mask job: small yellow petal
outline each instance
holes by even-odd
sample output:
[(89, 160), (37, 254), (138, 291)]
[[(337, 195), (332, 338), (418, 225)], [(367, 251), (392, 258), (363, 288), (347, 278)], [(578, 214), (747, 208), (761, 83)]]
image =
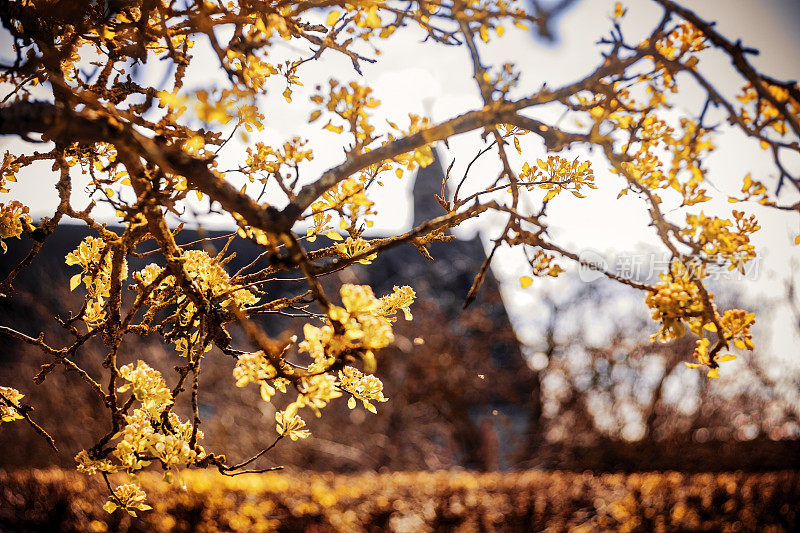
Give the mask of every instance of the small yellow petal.
[(338, 10), (333, 10), (329, 15), (326, 21), (326, 25), (332, 26), (336, 23), (339, 17), (340, 13)]

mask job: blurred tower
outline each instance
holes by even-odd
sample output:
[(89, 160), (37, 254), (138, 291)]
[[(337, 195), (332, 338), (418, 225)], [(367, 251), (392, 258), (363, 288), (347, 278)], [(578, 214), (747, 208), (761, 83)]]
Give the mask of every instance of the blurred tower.
[[(467, 310), (462, 309), (465, 299), (486, 256), (480, 234), (471, 238), (431, 244), (429, 250), (434, 260), (428, 261), (410, 244), (389, 250), (377, 258), (372, 265), (358, 268), (357, 277), (371, 285), (378, 295), (391, 291), (393, 285), (411, 284), (417, 294), (416, 310), (424, 309), (428, 317), (415, 314), (415, 320), (435, 320), (440, 335), (448, 339), (440, 347), (422, 346), (417, 349), (420, 366), (424, 368), (424, 361), (441, 357), (461, 366), (464, 374), (463, 391), (450, 391), (450, 395), (460, 395), (461, 406), (465, 412), (460, 438), (475, 448), (474, 455), (460, 458), (462, 466), (485, 469), (506, 468), (513, 466), (517, 451), (536, 441), (541, 413), (538, 375), (528, 367), (506, 311), (497, 281), (489, 270), (476, 299)], [(438, 151), (434, 149), (434, 162), (416, 172), (412, 195), (413, 227), (446, 213), (434, 197), (442, 194), (445, 172)], [(496, 445), (487, 447), (486, 435), (492, 435)]]
[(437, 151), (434, 148), (434, 161), (426, 167), (419, 169), (415, 178), (413, 192), (413, 228), (429, 219), (441, 216), (446, 213), (434, 198), (437, 195), (441, 196), (443, 180), (445, 174)]

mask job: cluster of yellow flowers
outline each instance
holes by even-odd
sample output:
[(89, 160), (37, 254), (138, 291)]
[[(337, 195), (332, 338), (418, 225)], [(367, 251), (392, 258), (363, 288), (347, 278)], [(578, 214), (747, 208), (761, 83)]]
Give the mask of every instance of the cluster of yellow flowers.
[(17, 182), (16, 176), (22, 166), (22, 164), (17, 157), (13, 155), (7, 150), (3, 156), (2, 164), (0, 162), (0, 193), (5, 193), (9, 192), (6, 182)]
[(660, 331), (651, 336), (651, 341), (658, 340), (664, 342), (683, 337), (686, 331), (685, 324), (689, 324), (691, 329), (699, 333), (702, 328), (706, 314), (699, 283), (705, 276), (705, 269), (704, 265), (693, 264), (688, 266), (677, 260), (672, 262), (669, 272), (660, 274), (661, 282), (655, 286), (655, 291), (648, 294), (646, 298), (646, 305), (653, 310), (651, 316), (654, 321), (661, 323)]
[(298, 388), (300, 392), (295, 402), (298, 408), (305, 407), (309, 407), (317, 417), (321, 416), (320, 409), (324, 408), (330, 400), (341, 397), (341, 393), (338, 387), (335, 376), (328, 374), (319, 374), (301, 378)]
[[(109, 473), (124, 471), (131, 474), (157, 460), (165, 470), (190, 465), (205, 456), (203, 448), (196, 444), (191, 444), (193, 433), (195, 441), (203, 438), (203, 433), (193, 427), (191, 422), (182, 422), (176, 413), (165, 411), (173, 404), (173, 397), (160, 372), (140, 360), (135, 364), (129, 364), (119, 368), (119, 375), (126, 383), (117, 388), (117, 392), (132, 391), (133, 397), (141, 404), (131, 414), (124, 414), (125, 426), (111, 439), (119, 439), (112, 452), (115, 462), (108, 458), (96, 459), (92, 453), (82, 450), (75, 458), (78, 463), (78, 470), (88, 474), (100, 472)], [(143, 508), (132, 505), (126, 505), (128, 492), (127, 485), (116, 488), (107, 505), (112, 513), (118, 503), (130, 513), (129, 507)], [(144, 502), (144, 492), (138, 491), (135, 501), (140, 503)]]
[[(187, 250), (182, 253), (183, 265), (191, 280), (202, 293), (210, 296), (214, 304), (223, 308), (232, 305), (241, 308), (255, 304), (259, 298), (250, 290), (232, 283), (221, 261), (217, 257), (212, 258), (205, 250)], [(142, 283), (137, 286), (137, 290), (144, 291), (161, 277), (160, 283), (152, 289), (147, 297), (147, 303), (153, 308), (161, 308), (173, 302), (179, 306), (179, 325), (187, 330), (198, 327), (199, 321), (196, 307), (176, 285), (172, 274), (164, 276), (164, 268), (151, 263), (133, 276)], [(182, 335), (174, 340), (176, 348), (182, 356), (188, 356), (192, 344), (198, 340), (200, 334), (196, 330), (189, 335)]]
[[(352, 8), (348, 12), (345, 20), (349, 19), (353, 21), (353, 25), (348, 25), (345, 31), (364, 40), (368, 40), (376, 34), (379, 38), (384, 39), (391, 35), (395, 30), (396, 26), (392, 24), (384, 24), (379, 14), (379, 8), (383, 7), (381, 2), (376, 2), (369, 0), (362, 1), (358, 0), (352, 3)], [(342, 19), (341, 12), (337, 10), (333, 10), (329, 14), (326, 20), (326, 24), (330, 26), (337, 26)]]
[(135, 367), (131, 364), (125, 365), (119, 369), (119, 376), (130, 383), (118, 387), (117, 392), (125, 392), (131, 389), (134, 396), (142, 405), (141, 410), (153, 418), (157, 417), (161, 411), (172, 403), (172, 396), (163, 378), (159, 372), (140, 360)]
[(275, 384), (281, 392), (286, 392), (286, 380), (283, 378), (277, 378), (277, 371), (273, 364), (265, 355), (262, 351), (239, 355), (233, 370), (233, 375), (236, 380), (236, 387), (244, 387), (251, 383), (256, 383), (260, 384), (262, 398), (266, 401), (270, 401), (271, 397), (275, 394), (275, 388), (270, 385), (270, 381), (275, 380)]
[(738, 269), (743, 272), (745, 263), (754, 258), (756, 254), (753, 246), (750, 242), (749, 236), (760, 228), (753, 214), (746, 219), (743, 212), (733, 210), (736, 231), (732, 231), (728, 228), (734, 227), (734, 223), (729, 220), (716, 217), (707, 217), (702, 212), (698, 215), (686, 214), (686, 227), (680, 231), (680, 235), (689, 240), (703, 255), (705, 260), (711, 262), (723, 260), (729, 262), (729, 270)]
[[(541, 277), (545, 276), (556, 277), (564, 271), (560, 265), (551, 263), (555, 257), (540, 249), (535, 252), (532, 258), (528, 258), (531, 266), (533, 275), (537, 277)], [(526, 288), (532, 285), (534, 279), (529, 276), (525, 275), (519, 278), (522, 288)]]
[(766, 186), (761, 181), (753, 180), (751, 174), (748, 173), (744, 178), (741, 190), (744, 196), (741, 198), (732, 197), (727, 198), (730, 203), (735, 203), (754, 199), (755, 200), (762, 205), (775, 205), (773, 201), (769, 199)]
[[(193, 447), (189, 445), (193, 429), (190, 421), (182, 422), (175, 413), (169, 411), (165, 422), (152, 416), (143, 408), (134, 410), (133, 415), (125, 415), (126, 425), (120, 434), (121, 439), (114, 451), (114, 456), (119, 462), (120, 468), (130, 471), (138, 470), (149, 465), (153, 460), (157, 460), (164, 469), (192, 464), (205, 455), (201, 445)], [(154, 424), (160, 424), (164, 428), (160, 431), (154, 429)], [(201, 440), (203, 433), (198, 430), (196, 438)]]
[[(653, 150), (661, 143), (671, 138), (674, 129), (668, 125), (662, 120), (652, 115), (647, 115), (641, 119), (637, 140), (639, 145), (637, 150), (630, 156), (630, 160), (622, 163), (622, 168), (637, 181), (650, 189), (665, 188), (671, 184), (670, 177), (663, 169), (663, 163)], [(625, 129), (632, 127), (636, 116), (616, 111), (608, 114), (607, 118), (618, 127)], [(630, 149), (632, 144), (625, 147)]]
[(19, 402), (24, 396), (17, 390), (10, 387), (0, 386), (0, 394), (4, 398), (0, 398), (0, 423), (18, 420), (23, 418), (15, 408), (6, 402), (11, 402), (13, 405), (20, 406)]
[(300, 352), (306, 353), (314, 360), (303, 373), (296, 372), (292, 365), (283, 360), (278, 361), (279, 368), (262, 351), (240, 355), (233, 371), (237, 387), (243, 387), (251, 383), (259, 384), (262, 398), (269, 402), (277, 392), (286, 393), (288, 384), (293, 383), (298, 392), (297, 398), (283, 410), (276, 412), (277, 432), (296, 440), (310, 435), (297, 411), (307, 406), (317, 416), (330, 401), (341, 396), (343, 391), (350, 395), (348, 405), (353, 409), (358, 398), (369, 412), (377, 413), (372, 401), (384, 402), (383, 385), (378, 378), (370, 374), (366, 375), (348, 364), (338, 372), (338, 378), (328, 372), (337, 361), (360, 358), (368, 372), (374, 371), (376, 362), (373, 350), (385, 347), (393, 340), (392, 323), (396, 321), (398, 313), (402, 313), (407, 321), (413, 319), (409, 308), (416, 296), (411, 286), (395, 287), (393, 292), (381, 298), (376, 298), (371, 288), (367, 286), (344, 284), (340, 291), (343, 307), (332, 305), (324, 324), (321, 328), (307, 323), (304, 327), (304, 339), (298, 346)]
[[(248, 225), (243, 217), (238, 212), (233, 212), (231, 213), (238, 227), (237, 235), (241, 237), (252, 241), (259, 245), (264, 246), (275, 243), (274, 237), (271, 239), (269, 235), (261, 229)], [(269, 205), (265, 203), (264, 206)]]
[[(345, 241), (338, 244), (336, 246), (337, 253), (342, 257), (347, 258), (353, 257), (362, 253), (369, 251), (371, 247), (370, 242), (361, 237), (354, 238), (348, 237)], [(376, 252), (365, 256), (357, 260), (358, 263), (365, 264), (370, 264), (377, 256)]]
[[(760, 130), (768, 125), (781, 135), (787, 134), (786, 122), (782, 114), (769, 99), (761, 97), (754, 86), (749, 82), (742, 88), (743, 94), (736, 97), (744, 104), (756, 100), (755, 111), (752, 116), (744, 107), (740, 112), (741, 117), (744, 121)], [(762, 82), (766, 90), (775, 101), (785, 106), (790, 114), (800, 117), (800, 102), (793, 98), (788, 88), (768, 83)], [(768, 144), (762, 140), (762, 147), (768, 148)]]
[(685, 363), (689, 368), (696, 368), (702, 365), (710, 367), (708, 377), (719, 377), (718, 363), (735, 359), (735, 354), (714, 354), (713, 361), (709, 350), (711, 341), (703, 335), (705, 331), (717, 333), (725, 347), (732, 342), (736, 348), (753, 350), (751, 327), (755, 322), (755, 314), (739, 309), (728, 309), (721, 316), (713, 303), (713, 295), (709, 293), (707, 297), (710, 307), (706, 306), (699, 285), (706, 274), (704, 265), (692, 264), (688, 267), (679, 261), (673, 261), (669, 273), (661, 274), (662, 283), (656, 285), (655, 290), (647, 296), (646, 303), (652, 310), (652, 319), (661, 323), (661, 328), (657, 333), (651, 336), (651, 340), (659, 340), (664, 342), (682, 337), (686, 332), (686, 328), (699, 337), (693, 355), (698, 363)]
[(368, 368), (373, 366), (374, 358), (373, 350), (385, 347), (394, 340), (390, 319), (399, 310), (407, 309), (411, 304), (415, 295), (410, 287), (395, 287), (393, 294), (386, 297), (386, 304), (374, 296), (371, 287), (346, 284), (341, 287), (340, 292), (344, 308), (333, 305), (330, 309), (326, 326), (317, 327), (307, 323), (304, 327), (305, 340), (299, 344), (300, 350), (308, 353), (314, 360), (314, 364), (309, 368), (315, 371), (323, 371), (344, 352), (359, 351)]
[(537, 250), (535, 253), (533, 258), (530, 262), (534, 276), (547, 276), (556, 277), (564, 271), (558, 264), (553, 264), (554, 256), (545, 252), (542, 250)]
[[(105, 299), (110, 296), (111, 280), (113, 265), (113, 254), (112, 247), (102, 239), (89, 236), (84, 239), (75, 250), (68, 254), (65, 261), (67, 265), (77, 265), (81, 267), (82, 273), (74, 275), (70, 280), (70, 289), (73, 290), (83, 283), (88, 293), (88, 300), (83, 313), (82, 318), (87, 325), (91, 327), (98, 325), (107, 317), (104, 307)], [(124, 258), (120, 275), (121, 280), (127, 279), (127, 265)]]
[(293, 403), (285, 410), (276, 412), (276, 430), (279, 435), (283, 436), (287, 436), (293, 441), (310, 436), (310, 431), (303, 429), (306, 425), (305, 421), (297, 414), (298, 404)]
[[(722, 317), (717, 317), (722, 329), (723, 338), (727, 342), (732, 341), (736, 348), (753, 350), (752, 335), (750, 328), (755, 322), (755, 313), (750, 313), (740, 309), (727, 310)], [(707, 338), (700, 338), (696, 343), (696, 347), (693, 356), (699, 363), (684, 363), (690, 368), (695, 368), (701, 365), (710, 366), (709, 377), (719, 377), (717, 365), (712, 363), (708, 349), (711, 341)], [(737, 357), (732, 354), (718, 354), (713, 357), (714, 363), (733, 360)], [(716, 326), (708, 323), (707, 330), (716, 331)]]
[(124, 510), (131, 516), (136, 517), (136, 510), (143, 511), (152, 509), (153, 508), (145, 503), (146, 493), (136, 484), (130, 483), (117, 486), (114, 490), (114, 497), (104, 504), (102, 508), (110, 514), (120, 508)]
[[(371, 96), (372, 89), (361, 85), (355, 82), (351, 82), (347, 85), (341, 85), (335, 80), (329, 80), (330, 89), (327, 96), (320, 93), (313, 95), (311, 101), (325, 107), (328, 111), (336, 114), (346, 123), (349, 130), (355, 137), (359, 146), (368, 146), (374, 139), (373, 135), (375, 128), (369, 122), (368, 109), (379, 107), (380, 102)], [(336, 125), (329, 120), (323, 128), (335, 133), (340, 133), (344, 132), (344, 126)], [(322, 111), (316, 110), (310, 115), (309, 122), (313, 122), (321, 116)]]
[(259, 299), (249, 290), (230, 283), (230, 277), (218, 259), (210, 257), (205, 250), (190, 250), (183, 253), (184, 265), (190, 277), (199, 287), (204, 294), (211, 294), (212, 298), (217, 299), (219, 305), (223, 307), (231, 304), (241, 307), (255, 304)]
[[(321, 410), (333, 399), (341, 397), (341, 391), (337, 385), (335, 376), (325, 373), (306, 376), (299, 379), (297, 383), (298, 395), (295, 401), (289, 404), (284, 410), (276, 412), (276, 429), (279, 435), (288, 436), (293, 440), (309, 437), (311, 432), (304, 429), (305, 421), (297, 414), (298, 410), (304, 407), (309, 407), (317, 417), (321, 416)], [(286, 392), (285, 386), (280, 388), (281, 383), (277, 382), (281, 392)], [(264, 397), (264, 386), (262, 381), (262, 397)], [(267, 396), (265, 400), (270, 401)]]
[(738, 309), (732, 309), (726, 310), (720, 322), (722, 328), (725, 335), (726, 340), (732, 340), (735, 346), (740, 349), (746, 349), (753, 350), (754, 346), (752, 340), (752, 335), (749, 328), (755, 323), (755, 313), (747, 313), (746, 311)]
[(348, 178), (324, 193), (311, 207), (313, 225), (307, 229), (307, 237), (312, 243), (318, 234), (324, 234), (333, 240), (342, 240), (342, 236), (331, 228), (332, 212), (339, 213), (339, 229), (347, 231), (354, 235), (358, 233), (361, 222), (370, 228), (374, 222), (368, 218), (376, 213), (373, 209), (374, 202), (366, 196), (366, 186), (369, 180), (368, 174), (362, 174), (357, 178)]
[[(392, 159), (402, 166), (394, 170), (398, 178), (402, 177), (405, 171), (412, 171), (419, 167), (424, 168), (433, 163), (434, 159), (432, 148), (433, 144), (427, 144), (417, 148), (410, 152), (396, 156)], [(409, 136), (431, 127), (433, 122), (428, 118), (409, 113), (409, 127), (404, 129), (394, 122), (388, 121), (389, 126), (398, 132), (399, 137)], [(395, 140), (396, 136), (392, 133), (388, 133), (385, 143), (389, 143)]]
[[(682, 205), (687, 206), (708, 201), (707, 189), (701, 187), (705, 173), (701, 163), (704, 155), (716, 148), (708, 139), (709, 130), (701, 127), (696, 121), (683, 117), (679, 121), (679, 127), (668, 124), (666, 120), (659, 118), (654, 111), (667, 105), (663, 88), (657, 86), (656, 80), (669, 77), (666, 69), (661, 76), (650, 75), (641, 77), (640, 81), (651, 81), (645, 90), (650, 96), (648, 101), (638, 102), (629, 90), (617, 82), (607, 85), (605, 89), (589, 97), (579, 94), (574, 97), (574, 108), (587, 110), (597, 129), (608, 120), (616, 132), (630, 132), (630, 137), (622, 147), (626, 159), (619, 164), (626, 176), (649, 189), (673, 189), (681, 194)], [(654, 203), (660, 203), (661, 199), (658, 194), (651, 194)], [(666, 170), (663, 159), (665, 155), (669, 157), (670, 166)], [(627, 194), (630, 188), (626, 187), (620, 192), (620, 196)], [(612, 168), (611, 173), (618, 173), (617, 169)], [(613, 91), (613, 97), (605, 94)]]
[[(673, 128), (664, 121), (652, 115), (646, 115), (641, 119), (637, 142), (631, 144), (637, 148), (628, 161), (623, 162), (621, 166), (635, 181), (650, 189), (673, 189), (681, 194), (682, 205), (688, 206), (710, 200), (706, 189), (700, 186), (704, 178), (704, 172), (700, 163), (703, 155), (716, 147), (705, 138), (709, 132), (699, 127), (696, 122), (683, 118), (680, 121), (681, 128)], [(630, 126), (636, 118), (634, 115), (615, 113), (609, 114), (608, 119), (620, 126)], [(662, 159), (659, 155), (659, 148), (666, 148), (671, 156), (671, 164), (669, 169), (665, 171)], [(658, 195), (652, 195), (655, 202), (660, 203), (661, 199)], [(629, 189), (623, 189), (619, 196), (626, 195)]]
[(7, 250), (7, 246), (2, 240), (12, 237), (19, 238), (24, 229), (23, 222), (30, 224), (31, 220), (30, 216), (28, 215), (29, 209), (18, 201), (14, 200), (7, 205), (0, 203), (0, 246), (5, 254)]
[[(655, 48), (660, 55), (671, 61), (679, 61), (692, 68), (696, 66), (698, 58), (694, 53), (699, 52), (707, 48), (705, 36), (701, 31), (688, 21), (681, 21), (678, 26), (663, 38), (656, 41)], [(663, 80), (664, 88), (677, 93), (677, 88), (672, 69), (662, 65), (660, 69), (661, 76), (657, 79)]]
[[(178, 118), (187, 111), (190, 100), (194, 111), (194, 117), (206, 123), (228, 124), (233, 119), (237, 119), (237, 126), (243, 126), (248, 133), (254, 129), (263, 130), (264, 115), (259, 112), (251, 93), (236, 87), (219, 90), (214, 90), (210, 92), (204, 89), (198, 90), (191, 94), (179, 94), (178, 88), (171, 92), (161, 91), (157, 93), (158, 107), (166, 109), (167, 117), (174, 120)], [(201, 135), (191, 135), (186, 137), (182, 147), (198, 155), (206, 145), (206, 139)], [(252, 73), (245, 67), (243, 74)]]
[(392, 293), (379, 298), (380, 306), (378, 310), (378, 314), (390, 322), (395, 322), (397, 318), (396, 315), (398, 311), (403, 313), (405, 320), (410, 321), (414, 318), (410, 311), (410, 306), (416, 297), (414, 290), (409, 286), (395, 286)]
[(549, 156), (546, 161), (538, 158), (536, 166), (532, 167), (526, 162), (523, 166), (518, 179), (526, 181), (528, 189), (540, 188), (548, 191), (544, 197), (544, 201), (549, 201), (562, 191), (569, 191), (576, 197), (582, 198), (585, 196), (580, 191), (583, 186), (593, 189), (597, 188), (594, 184), (594, 175), (589, 161), (579, 162), (577, 158), (571, 161), (558, 156)]
[(673, 60), (679, 59), (687, 53), (698, 52), (707, 48), (705, 41), (705, 37), (702, 32), (688, 21), (681, 21), (680, 24), (662, 39), (658, 40), (655, 45), (658, 52), (668, 59)]
[(341, 235), (334, 231), (331, 226), (333, 219), (330, 209), (326, 202), (321, 202), (317, 201), (311, 205), (312, 217), (312, 225), (307, 228), (306, 233), (307, 240), (310, 242), (316, 241), (317, 235), (324, 234), (328, 235), (331, 239), (341, 239)]
[(365, 375), (358, 370), (350, 366), (345, 366), (343, 370), (339, 371), (339, 387), (351, 395), (348, 401), (348, 407), (353, 410), (356, 406), (356, 400), (361, 400), (365, 409), (373, 413), (377, 413), (376, 407), (370, 401), (385, 402), (389, 400), (383, 396), (383, 384), (379, 379), (372, 375)]
[[(705, 153), (714, 150), (715, 146), (706, 138), (710, 131), (699, 127), (696, 122), (682, 117), (680, 123), (683, 134), (667, 135), (660, 137), (672, 154), (672, 158), (668, 181), (669, 186), (681, 193), (683, 205), (691, 205), (707, 201), (711, 198), (706, 195), (707, 189), (699, 187), (704, 177), (704, 171), (701, 166), (701, 161)], [(681, 171), (689, 177), (683, 181), (679, 180), (678, 176)], [(670, 133), (676, 131), (669, 128)]]
[[(298, 137), (294, 137), (290, 140), (285, 142), (281, 148), (277, 149), (258, 141), (253, 148), (247, 147), (247, 167), (252, 172), (262, 171), (270, 174), (279, 175), (283, 168), (296, 168), (303, 160), (313, 160), (313, 151), (309, 149), (304, 149), (306, 142)], [(256, 181), (251, 173), (248, 179), (252, 182)], [(261, 179), (262, 183), (267, 181), (266, 177)]]

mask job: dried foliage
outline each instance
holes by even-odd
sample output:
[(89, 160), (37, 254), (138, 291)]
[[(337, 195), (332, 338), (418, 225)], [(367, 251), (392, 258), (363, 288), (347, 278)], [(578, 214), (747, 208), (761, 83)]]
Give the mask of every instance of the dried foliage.
[(800, 497), (800, 474), (794, 471), (763, 474), (728, 473), (687, 475), (675, 473), (608, 474), (595, 476), (589, 474), (532, 472), (480, 474), (457, 472), (338, 475), (286, 473), (271, 473), (258, 477), (218, 479), (208, 472), (187, 472), (182, 479), (189, 489), (161, 483), (156, 475), (144, 474), (140, 481), (152, 496), (154, 513), (143, 513), (137, 521), (123, 514), (108, 515), (99, 508), (104, 494), (98, 484), (71, 472), (52, 470), (0, 475), (0, 482), (5, 489), (0, 495), (0, 528), (19, 531), (47, 529), (51, 524), (63, 531), (507, 531), (573, 530), (602, 531), (766, 531), (791, 531), (798, 520), (797, 502)]
[[(59, 205), (52, 216), (35, 223), (17, 200), (0, 204), (0, 240), (24, 236), (32, 241), (30, 252), (0, 284), (2, 292), (12, 293), (14, 279), (38, 253), (59, 222), (68, 217), (84, 222), (95, 232), (65, 258), (73, 274), (69, 287), (84, 296), (84, 304), (59, 321), (73, 339), (62, 347), (43, 336), (0, 326), (1, 333), (38, 347), (46, 359), (34, 381), (42, 384), (57, 368), (76, 373), (108, 413), (108, 431), (77, 457), (80, 470), (106, 477), (118, 471), (133, 474), (153, 463), (169, 473), (179, 466), (214, 467), (227, 476), (271, 469), (252, 466), (281, 440), (307, 438), (306, 418), (340, 397), (373, 413), (385, 399), (376, 371), (376, 351), (392, 343), (394, 321), (409, 318), (415, 291), (408, 285), (376, 297), (370, 287), (344, 284), (329, 295), (319, 280), (354, 263), (369, 264), (378, 253), (402, 243), (413, 243), (422, 253), (448, 229), (488, 213), (505, 217), (493, 246), (520, 246), (529, 254), (533, 276), (560, 274), (556, 256), (579, 262), (578, 256), (550, 239), (546, 209), (568, 193), (589, 202), (595, 183), (591, 164), (555, 153), (595, 146), (626, 185), (618, 192), (641, 197), (660, 241), (672, 255), (672, 267), (655, 287), (605, 272), (611, 278), (643, 291), (659, 329), (653, 339), (667, 342), (690, 331), (700, 337), (693, 358), (715, 378), (731, 347), (751, 349), (752, 312), (718, 309), (704, 283), (708, 264), (742, 269), (755, 253), (749, 239), (759, 223), (741, 210), (728, 219), (706, 216), (694, 206), (709, 200), (703, 161), (711, 150), (712, 115), (721, 116), (773, 154), (779, 177), (773, 188), (746, 176), (740, 199), (794, 211), (798, 207), (778, 204), (778, 191), (800, 184), (782, 165), (784, 153), (800, 151), (800, 88), (758, 73), (747, 58), (754, 51), (724, 37), (710, 24), (671, 0), (657, 0), (665, 15), (645, 40), (628, 43), (616, 21), (601, 45), (602, 61), (595, 70), (562, 87), (544, 86), (518, 99), (509, 94), (520, 78), (513, 65), (485, 66), (481, 44), (503, 36), (507, 25), (548, 27), (541, 11), (531, 14), (507, 0), (396, 3), (367, 0), (312, 2), (121, 0), (82, 3), (67, 0), (0, 0), (0, 20), (13, 41), (14, 58), (0, 67), (0, 81), (7, 90), (0, 104), (0, 134), (43, 144), (42, 150), (4, 154), (0, 190), (14, 192), (12, 183), (47, 163), (58, 176)], [(413, 115), (384, 126), (373, 123), (371, 110), (380, 104), (365, 84), (305, 78), (304, 65), (334, 54), (347, 58), (355, 70), (377, 58), (377, 43), (413, 27), (425, 33), (432, 46), (461, 46), (470, 59), (482, 106), (439, 123)], [(496, 177), (469, 190), (461, 180), (454, 194), (438, 197), (444, 213), (392, 238), (366, 239), (362, 232), (378, 217), (370, 194), (384, 174), (400, 176), (432, 162), (432, 146), (457, 134), (482, 130), (490, 146), (477, 154), (495, 153), (500, 170)], [(204, 447), (198, 403), (202, 362), (212, 357), (229, 358), (234, 386), (258, 388), (264, 401), (286, 400), (275, 416), (276, 435), (253, 457), (237, 462)], [(217, 157), (235, 133), (262, 130), (274, 95), (289, 103), (298, 85), (318, 85), (309, 119), (341, 140), (345, 160), (311, 180), (300, 172), (315, 150), (296, 137), (274, 147), (258, 141), (246, 148), (236, 169), (221, 169)], [(179, 246), (167, 217), (191, 218), (191, 196), (207, 202), (207, 212), (225, 212), (240, 230), (228, 239), (249, 239), (264, 248), (258, 261), (237, 272), (226, 271), (228, 246), (190, 249)], [(176, 375), (167, 376), (147, 362), (117, 363), (125, 338), (156, 335), (175, 349)], [(743, 82), (737, 101), (729, 98), (701, 68), (708, 48), (727, 55)], [(135, 480), (112, 489), (106, 510), (135, 512), (150, 508)], [(687, 83), (702, 88), (697, 113), (676, 122), (665, 118), (673, 96)], [(307, 320), (300, 330), (272, 339), (255, 323), (254, 316), (296, 314)], [(15, 389), (3, 385), (3, 423), (21, 418), (48, 439)], [(198, 61), (213, 65), (219, 75), (212, 88), (187, 89), (187, 70)], [(78, 360), (82, 347), (95, 339), (106, 347), (101, 372), (90, 373)], [(543, 122), (529, 115), (549, 104), (580, 120), (574, 129)], [(270, 299), (269, 282), (288, 276), (301, 280), (293, 298)], [(100, 202), (113, 206), (124, 231), (111, 232), (93, 214)], [(82, 208), (73, 204), (72, 187), (85, 174), (94, 201)], [(168, 65), (170, 75), (159, 88), (144, 82), (156, 66)], [(519, 136), (538, 137), (544, 145), (538, 154), (522, 153)], [(276, 61), (278, 45), (287, 39), (296, 44), (290, 60)], [(136, 272), (127, 267), (130, 257), (161, 257)], [(477, 275), (466, 302), (474, 300), (494, 252)], [(192, 415), (181, 419), (172, 407), (189, 395)], [(233, 343), (229, 329), (239, 326), (248, 342)], [(313, 250), (304, 242), (328, 238), (332, 244)], [(512, 149), (529, 162), (517, 165)], [(614, 21), (626, 15), (618, 4)]]

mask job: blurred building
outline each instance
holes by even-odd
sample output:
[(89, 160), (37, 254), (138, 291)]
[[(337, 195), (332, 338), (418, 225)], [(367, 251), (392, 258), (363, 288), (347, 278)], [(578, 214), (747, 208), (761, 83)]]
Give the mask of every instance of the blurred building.
[[(313, 432), (321, 438), (302, 443), (300, 457), (286, 457), (284, 462), (322, 468), (419, 468), (460, 466), (483, 469), (509, 468), (528, 443), (530, 412), (538, 410), (537, 380), (524, 361), (501, 298), (496, 280), (489, 271), (476, 300), (466, 312), (461, 306), (486, 256), (479, 236), (472, 239), (432, 243), (428, 251), (434, 260), (424, 257), (413, 244), (405, 244), (384, 252), (369, 265), (358, 265), (322, 280), (333, 296), (341, 283), (369, 284), (378, 296), (391, 292), (394, 285), (411, 285), (417, 293), (413, 322), (398, 321), (396, 345), (379, 353), (379, 372), (391, 402), (381, 405), (376, 425), (356, 427), (344, 435), (337, 431), (355, 414), (344, 410), (323, 418)], [(2, 424), (0, 442), (8, 452), (0, 461), (0, 466), (59, 463), (69, 465), (73, 454), (90, 438), (92, 428), (102, 434), (106, 414), (76, 379), (54, 373), (42, 387), (33, 386), (29, 380), (47, 358), (31, 347), (10, 339), (10, 349), (0, 353), (0, 382), (20, 388), (37, 408), (37, 417), (60, 441), (66, 440), (66, 454), (59, 458), (42, 448), (41, 454), (29, 454), (31, 448), (13, 446), (12, 441), (27, 442), (36, 450), (42, 444), (21, 424)], [(81, 291), (68, 292), (70, 269), (63, 260), (89, 233), (84, 225), (61, 225), (30, 266), (16, 280), (14, 297), (0, 299), (0, 322), (36, 337), (41, 330), (54, 345), (67, 344), (69, 337), (52, 316), (64, 318), (82, 306)], [(231, 443), (246, 450), (253, 433), (273, 425), (267, 412), (229, 426), (238, 406), (248, 412), (261, 401), (257, 395), (231, 397), (230, 359), (209, 357), (204, 370), (201, 414), (210, 419), (202, 425), (209, 438), (221, 433), (220, 448)], [(444, 213), (433, 197), (441, 191), (444, 173), (439, 159), (417, 174), (413, 191), (414, 225)], [(162, 369), (169, 382), (175, 355), (171, 349), (153, 336), (132, 339), (121, 355), (123, 361), (140, 357)], [(252, 263), (263, 250), (238, 238), (227, 251), (235, 256), (226, 266), (231, 273)], [(30, 242), (14, 240), (0, 260), (0, 276), (4, 276), (27, 252)], [(299, 321), (268, 314), (255, 319), (273, 336), (290, 327), (299, 332)], [(103, 348), (90, 343), (76, 355), (76, 362), (99, 374)], [(269, 283), (267, 297), (273, 299), (305, 292), (302, 283)], [(190, 243), (204, 237), (218, 237), (225, 233), (184, 230), (177, 235), (178, 243)], [(140, 269), (159, 257), (129, 258), (129, 271)], [(56, 421), (79, 413), (88, 409), (76, 428)], [(373, 458), (372, 462), (352, 461), (356, 453), (342, 451), (349, 447)], [(246, 341), (234, 331), (234, 341), (246, 350)], [(141, 248), (153, 249), (152, 241)]]

